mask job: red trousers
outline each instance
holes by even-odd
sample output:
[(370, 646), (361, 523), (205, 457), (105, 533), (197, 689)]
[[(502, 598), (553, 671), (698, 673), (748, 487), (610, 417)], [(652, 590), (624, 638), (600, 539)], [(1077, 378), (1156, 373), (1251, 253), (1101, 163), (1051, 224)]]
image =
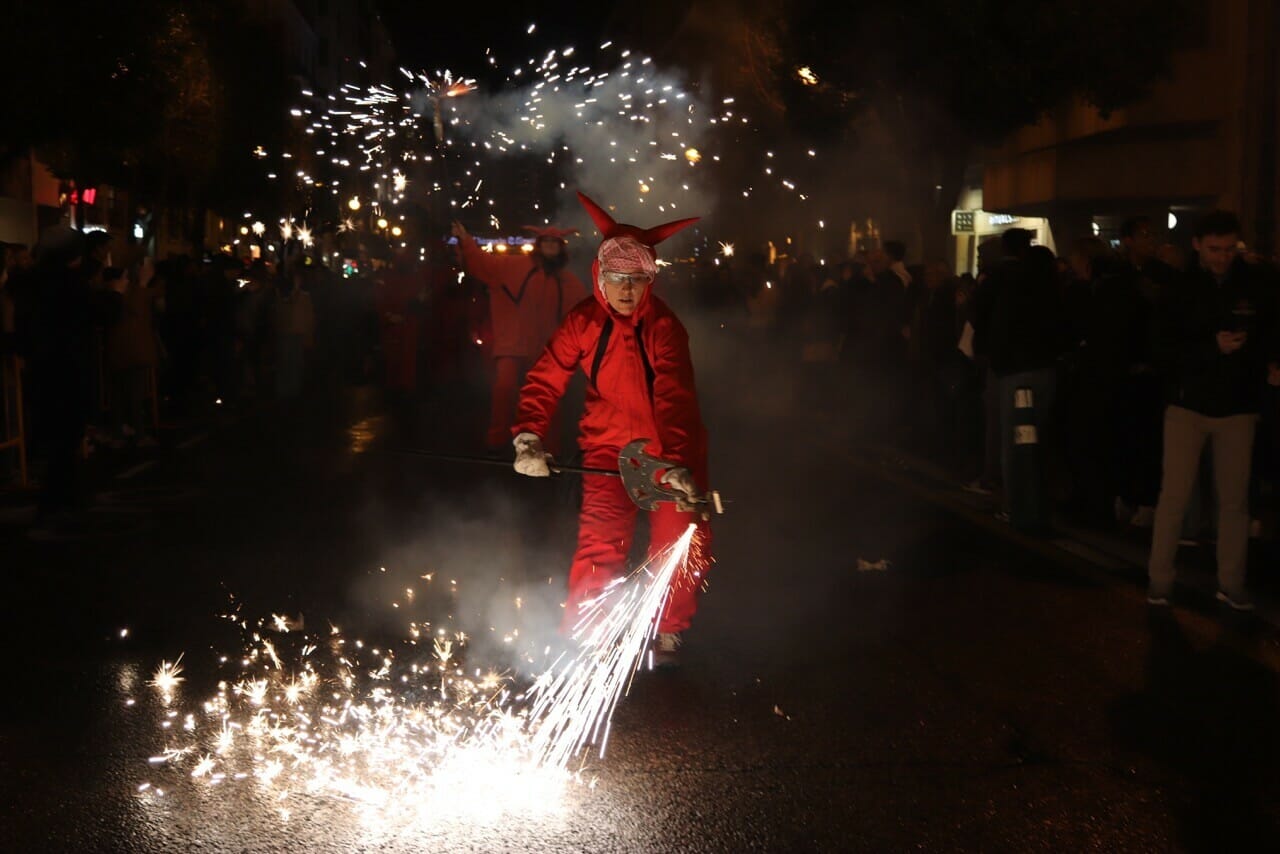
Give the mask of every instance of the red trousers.
[[(578, 543), (569, 576), (569, 592), (561, 632), (567, 635), (578, 622), (580, 604), (593, 598), (614, 579), (627, 570), (626, 562), (633, 540), (639, 509), (628, 496), (620, 479), (596, 475), (585, 475), (579, 523)], [(658, 630), (662, 632), (681, 632), (689, 627), (697, 606), (697, 597), (710, 562), (709, 527), (696, 515), (678, 511), (673, 504), (665, 502), (648, 514), (650, 526), (649, 557), (658, 554), (678, 539), (692, 522), (698, 523), (686, 571), (677, 572)], [(583, 465), (595, 468), (616, 468), (620, 448), (587, 448)]]
[(511, 429), (515, 421), (520, 390), (529, 366), (528, 361), (520, 357), (502, 356), (494, 358), (494, 376), (492, 390), (490, 424), (485, 443), (491, 447), (508, 446), (512, 441)]
[(416, 386), (417, 358), (417, 344), (418, 338), (416, 321), (407, 321), (384, 331), (383, 340), (386, 374), (386, 383), (388, 388), (412, 392)]

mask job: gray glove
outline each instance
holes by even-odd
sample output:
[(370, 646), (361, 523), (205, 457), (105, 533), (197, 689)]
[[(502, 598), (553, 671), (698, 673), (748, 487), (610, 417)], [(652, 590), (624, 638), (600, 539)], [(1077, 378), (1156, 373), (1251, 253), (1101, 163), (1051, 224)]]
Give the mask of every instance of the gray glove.
[(516, 454), (514, 462), (515, 471), (526, 476), (537, 477), (549, 477), (551, 473), (548, 461), (552, 458), (545, 451), (539, 437), (534, 434), (526, 432), (518, 434), (513, 441)]
[(684, 494), (686, 498), (693, 500), (699, 497), (700, 493), (690, 470), (684, 467), (677, 467), (668, 470), (661, 478), (661, 483), (667, 485)]

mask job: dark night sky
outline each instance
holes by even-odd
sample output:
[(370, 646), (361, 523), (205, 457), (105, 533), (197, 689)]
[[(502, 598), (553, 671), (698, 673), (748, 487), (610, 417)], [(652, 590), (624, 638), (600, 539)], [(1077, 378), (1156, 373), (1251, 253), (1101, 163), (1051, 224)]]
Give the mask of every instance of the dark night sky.
[[(444, 7), (421, 0), (379, 0), (378, 4), (399, 53), (399, 64), (433, 71), (447, 67), (458, 74), (482, 78), (486, 66), (484, 51), (491, 46), (501, 66), (507, 67), (554, 48), (559, 49), (572, 45), (590, 57), (588, 49), (598, 45), (612, 15), (613, 3), (457, 3)], [(530, 23), (538, 24), (532, 37), (526, 31)]]

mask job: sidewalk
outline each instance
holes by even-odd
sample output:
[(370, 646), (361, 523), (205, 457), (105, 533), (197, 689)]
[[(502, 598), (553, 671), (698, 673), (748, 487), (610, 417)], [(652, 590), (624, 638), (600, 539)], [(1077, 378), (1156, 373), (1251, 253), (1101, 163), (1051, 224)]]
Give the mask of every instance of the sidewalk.
[[(80, 476), (84, 493), (91, 498), (105, 492), (126, 487), (141, 481), (175, 457), (202, 444), (214, 433), (239, 423), (247, 413), (230, 410), (214, 410), (204, 415), (183, 420), (161, 421), (157, 445), (150, 448), (131, 445), (120, 448), (94, 445), (88, 458), (83, 461)], [(36, 522), (43, 467), (38, 460), (32, 465), (31, 484), (25, 489), (14, 483), (0, 484), (0, 528), (30, 529)]]
[[(855, 462), (916, 492), (924, 498), (963, 517), (985, 529), (1052, 558), (1070, 556), (1136, 588), (1135, 593), (1145, 597), (1150, 530), (1129, 526), (1113, 531), (1101, 531), (1081, 526), (1055, 513), (1052, 520), (1053, 534), (1043, 538), (1023, 534), (995, 516), (997, 496), (985, 496), (967, 491), (936, 463), (891, 446), (865, 441), (849, 452)], [(1220, 607), (1213, 598), (1217, 590), (1212, 546), (1181, 548), (1177, 560), (1178, 579), (1173, 608), (1191, 607), (1207, 612)], [(1250, 588), (1257, 602), (1256, 616), (1280, 630), (1280, 598), (1270, 585), (1257, 583), (1265, 568), (1256, 543), (1250, 543)]]

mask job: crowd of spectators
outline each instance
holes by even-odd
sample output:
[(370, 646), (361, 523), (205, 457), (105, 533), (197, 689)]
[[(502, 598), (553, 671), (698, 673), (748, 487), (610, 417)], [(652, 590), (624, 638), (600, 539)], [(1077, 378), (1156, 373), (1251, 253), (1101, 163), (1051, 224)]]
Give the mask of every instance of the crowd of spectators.
[[(42, 515), (55, 516), (72, 511), (86, 500), (77, 475), (84, 460), (98, 454), (145, 452), (157, 446), (158, 430), (215, 417), (216, 413), (267, 404), (287, 407), (311, 390), (382, 381), (403, 392), (421, 384), (413, 366), (420, 361), (431, 366), (421, 378), (445, 382), (475, 361), (484, 339), (478, 289), (459, 282), (452, 265), (428, 265), (400, 256), (385, 263), (362, 253), (343, 269), (331, 269), (297, 245), (280, 260), (176, 254), (157, 262), (138, 246), (100, 232), (83, 233), (64, 225), (45, 230), (36, 246), (4, 245), (0, 278), (0, 359), (5, 359), (8, 406), (23, 409), (27, 456), (33, 461)], [(13, 453), (0, 455), (0, 480), (13, 481), (18, 470)], [(16, 377), (21, 379), (22, 401), (16, 398)]]
[[(1150, 219), (1132, 217), (1110, 245), (1097, 237), (1080, 238), (1058, 256), (1016, 227), (980, 245), (976, 274), (957, 275), (941, 258), (909, 264), (904, 244), (890, 240), (831, 265), (810, 257), (704, 259), (668, 269), (662, 291), (696, 328), (721, 329), (795, 379), (801, 405), (849, 415), (863, 437), (931, 457), (973, 492), (993, 496), (1002, 515), (1009, 513), (1021, 440), (1033, 436), (1045, 501), (1072, 521), (1095, 526), (1153, 528), (1152, 595), (1161, 600), (1172, 582), (1172, 555), (1179, 541), (1216, 539), (1223, 590), (1242, 601), (1244, 541), (1260, 532), (1265, 508), (1280, 482), (1280, 346), (1276, 307), (1280, 278), (1275, 264), (1242, 250), (1241, 224), (1221, 210), (1202, 217), (1190, 251), (1158, 243)], [(470, 385), (484, 389), (488, 332), (484, 287), (464, 277), (446, 249), (429, 262), (402, 253), (379, 263), (365, 255), (336, 270), (296, 246), (279, 261), (179, 255), (156, 262), (134, 245), (58, 226), (45, 232), (36, 249), (5, 245), (0, 273), (0, 350), (24, 366), (31, 454), (41, 462), (42, 508), (51, 513), (77, 503), (76, 461), (97, 449), (151, 448), (159, 425), (270, 399), (287, 404), (311, 388), (380, 381), (394, 400)]]
[(770, 265), (758, 254), (733, 271), (704, 271), (698, 302), (726, 321), (739, 316), (745, 329), (768, 329), (782, 357), (810, 375), (808, 403), (830, 410), (845, 402), (867, 438), (932, 459), (972, 492), (991, 496), (1002, 519), (1016, 511), (1026, 444), (1035, 444), (1035, 487), (1047, 510), (1072, 523), (1107, 529), (1152, 528), (1151, 599), (1167, 602), (1178, 543), (1216, 543), (1221, 593), (1234, 604), (1245, 605), (1244, 562), (1248, 538), (1271, 532), (1264, 522), (1280, 482), (1280, 337), (1277, 312), (1280, 272), (1274, 262), (1246, 251), (1238, 218), (1216, 210), (1200, 218), (1189, 250), (1158, 242), (1150, 219), (1131, 217), (1111, 245), (1095, 236), (1076, 240), (1059, 255), (1033, 242), (1034, 232), (1014, 227), (980, 245), (976, 275), (958, 275), (940, 258), (908, 265), (903, 243), (888, 241), (837, 264), (816, 264), (805, 255)]

